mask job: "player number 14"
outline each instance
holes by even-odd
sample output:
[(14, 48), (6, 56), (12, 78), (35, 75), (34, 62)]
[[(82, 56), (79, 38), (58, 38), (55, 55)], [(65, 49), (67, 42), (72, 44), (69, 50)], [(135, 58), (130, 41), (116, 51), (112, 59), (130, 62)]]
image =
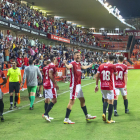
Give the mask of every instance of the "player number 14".
[(123, 79), (123, 71), (119, 71), (117, 77), (116, 75), (116, 80), (121, 79)]

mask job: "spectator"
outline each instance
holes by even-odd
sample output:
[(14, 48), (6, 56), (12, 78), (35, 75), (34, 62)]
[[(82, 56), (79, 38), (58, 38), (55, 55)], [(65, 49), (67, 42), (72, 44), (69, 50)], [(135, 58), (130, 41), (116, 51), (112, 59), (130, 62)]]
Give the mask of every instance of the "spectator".
[(19, 57), (17, 59), (17, 67), (19, 67), (22, 71), (22, 65), (24, 64), (23, 61), (21, 53), (19, 53)]

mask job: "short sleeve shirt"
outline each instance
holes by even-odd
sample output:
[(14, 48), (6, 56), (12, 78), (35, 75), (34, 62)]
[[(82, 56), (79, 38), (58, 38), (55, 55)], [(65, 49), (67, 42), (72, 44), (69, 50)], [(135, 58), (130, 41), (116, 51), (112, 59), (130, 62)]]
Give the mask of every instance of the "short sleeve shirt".
[(114, 79), (114, 73), (117, 73), (116, 67), (112, 64), (110, 63), (103, 63), (105, 64), (101, 64), (98, 69), (97, 73), (100, 73), (101, 89), (102, 90), (113, 90), (115, 88)]
[(128, 69), (126, 65), (122, 64), (115, 64), (116, 69), (118, 73), (118, 75), (116, 76), (114, 76), (115, 84), (115, 88), (124, 88), (125, 86), (125, 84), (124, 75), (128, 73)]
[(21, 76), (21, 72), (19, 68), (13, 69), (14, 68), (10, 68), (8, 71), (7, 76), (9, 76), (9, 82), (19, 82), (19, 76)]

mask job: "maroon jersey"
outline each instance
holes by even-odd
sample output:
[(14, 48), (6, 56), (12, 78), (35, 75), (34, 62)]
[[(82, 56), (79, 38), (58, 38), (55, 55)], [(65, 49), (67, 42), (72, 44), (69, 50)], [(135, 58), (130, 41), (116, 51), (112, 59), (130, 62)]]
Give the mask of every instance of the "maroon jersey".
[(53, 71), (53, 76), (55, 77), (57, 71), (55, 65), (52, 63), (49, 64), (49, 65), (43, 68), (44, 77), (43, 80), (43, 85), (45, 89), (50, 89), (55, 88), (55, 86), (51, 80), (49, 76), (49, 72), (50, 70)]
[(113, 90), (115, 88), (114, 81), (114, 73), (117, 73), (116, 68), (113, 64), (109, 63), (103, 63), (105, 64), (101, 64), (98, 69), (97, 73), (100, 73), (101, 89), (102, 90)]
[[(1, 69), (0, 71), (0, 78), (5, 78), (5, 75), (3, 71)], [(0, 87), (1, 89), (1, 84)]]
[(115, 84), (115, 88), (124, 88), (125, 86), (125, 84), (124, 75), (128, 73), (128, 69), (126, 65), (122, 64), (115, 64), (116, 69), (118, 73), (118, 75), (116, 76), (114, 76)]
[(74, 62), (69, 63), (72, 64), (73, 67), (70, 69), (71, 78), (70, 83), (70, 87), (73, 87), (79, 84), (81, 84), (81, 64), (82, 63), (78, 62), (72, 61)]

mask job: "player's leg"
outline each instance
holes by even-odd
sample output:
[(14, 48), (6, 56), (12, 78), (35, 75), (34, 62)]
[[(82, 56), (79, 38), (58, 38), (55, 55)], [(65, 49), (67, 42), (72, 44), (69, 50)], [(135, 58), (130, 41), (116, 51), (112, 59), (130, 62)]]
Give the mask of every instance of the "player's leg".
[(104, 99), (103, 108), (103, 116), (102, 114), (103, 121), (106, 121), (106, 112), (108, 104), (107, 94), (106, 90), (101, 90), (102, 95), (103, 97), (102, 98)]
[(3, 98), (3, 94), (0, 88), (0, 116), (2, 123), (4, 121), (3, 114), (4, 107)]
[(48, 104), (47, 110), (46, 108), (44, 115), (45, 120), (49, 121), (50, 123), (49, 115), (48, 114), (51, 110), (53, 107), (55, 103), (56, 105), (57, 99), (57, 95), (56, 88), (51, 88), (53, 89), (47, 89), (46, 91), (48, 95), (50, 98), (51, 99), (53, 100)]
[(108, 112), (108, 119), (107, 123), (112, 123), (116, 122), (111, 119), (113, 111), (113, 107), (114, 97), (114, 91), (112, 90), (106, 91), (108, 92), (108, 96), (107, 94), (108, 98), (107, 96), (109, 105)]
[(31, 89), (31, 88), (32, 87), (28, 86), (27, 87), (29, 98), (30, 103), (31, 101), (30, 95)]
[(77, 94), (78, 92), (77, 97), (80, 101), (80, 104), (83, 111), (85, 115), (87, 121), (91, 119), (95, 119), (97, 117), (95, 116), (90, 116), (92, 115), (88, 114), (87, 109), (85, 104), (85, 100), (82, 89), (80, 83), (78, 86), (77, 84), (76, 91)]
[(10, 108), (8, 109), (12, 110), (13, 108), (13, 93), (14, 89), (13, 82), (9, 82), (9, 88), (10, 100)]
[(95, 116), (90, 116), (92, 115), (88, 114), (87, 109), (85, 103), (85, 98), (84, 97), (80, 97), (79, 100), (80, 100), (80, 104), (85, 116), (87, 121), (91, 119), (95, 119), (97, 117)]
[(15, 93), (15, 97), (14, 108), (17, 108), (16, 104), (18, 100), (18, 94), (20, 89), (20, 85), (19, 82), (15, 82), (14, 85)]
[(121, 88), (120, 90), (124, 100), (125, 112), (125, 113), (129, 113), (128, 105), (127, 92), (128, 91), (124, 90), (124, 88)]
[(47, 110), (48, 106), (48, 105), (50, 102), (50, 98), (45, 98), (45, 103), (44, 107), (45, 111)]
[(75, 122), (73, 122), (70, 120), (69, 119), (69, 118), (71, 111), (73, 105), (74, 105), (77, 94), (76, 96), (76, 86), (75, 86), (71, 89), (70, 90), (70, 98), (66, 111), (65, 119), (64, 120), (64, 124), (75, 124)]
[(38, 86), (32, 86), (34, 87), (29, 87), (30, 93), (30, 108), (28, 109), (33, 110), (33, 109), (34, 105), (33, 107), (35, 99), (35, 95), (37, 87)]
[(114, 102), (114, 116), (119, 116), (117, 112), (117, 102), (120, 90), (116, 88), (114, 90), (115, 93), (113, 94), (115, 95)]

